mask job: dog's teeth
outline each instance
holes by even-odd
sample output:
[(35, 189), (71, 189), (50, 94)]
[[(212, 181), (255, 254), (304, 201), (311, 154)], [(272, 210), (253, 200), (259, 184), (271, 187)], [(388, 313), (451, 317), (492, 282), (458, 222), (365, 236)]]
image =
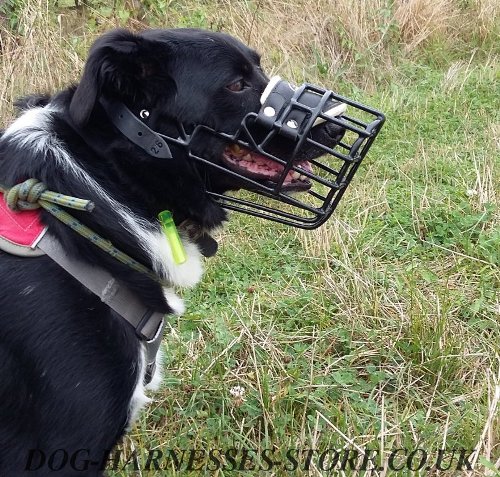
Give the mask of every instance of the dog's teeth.
[(302, 174), (300, 174), (299, 178), (300, 179), (298, 180), (305, 181), (307, 180), (307, 176), (306, 176)]
[(234, 153), (238, 153), (242, 150), (241, 149), (238, 144), (233, 144), (232, 149), (232, 150)]
[(243, 156), (243, 159), (249, 162), (253, 161), (252, 160), (252, 158), (251, 154), (245, 154), (247, 155)]
[(299, 172), (295, 171), (293, 171), (291, 175), (292, 179), (299, 179), (301, 175), (300, 174)]

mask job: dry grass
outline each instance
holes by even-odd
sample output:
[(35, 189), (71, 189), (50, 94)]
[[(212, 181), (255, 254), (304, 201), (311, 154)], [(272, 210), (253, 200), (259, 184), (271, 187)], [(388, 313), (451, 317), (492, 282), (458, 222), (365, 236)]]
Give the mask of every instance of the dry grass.
[(463, 26), (473, 33), (476, 31), (480, 38), (484, 39), (491, 35), (492, 32), (497, 33), (497, 38), (498, 40), (498, 35), (500, 12), (500, 3), (495, 0), (475, 0), (472, 5), (472, 9), (467, 24)]
[(443, 38), (451, 35), (453, 40), (453, 30), (456, 29), (460, 15), (456, 3), (452, 0), (411, 0), (407, 1), (398, 1), (394, 16), (400, 33), (400, 37), (404, 44), (407, 51), (412, 51), (427, 41), (436, 37)]
[(29, 0), (21, 14), (19, 28), (23, 35), (16, 35), (0, 25), (0, 78), (0, 117), (5, 118), (12, 117), (12, 102), (21, 95), (37, 92), (41, 93), (57, 91), (78, 79), (83, 65), (83, 61), (76, 52), (74, 48), (62, 31), (60, 24), (54, 22), (48, 11), (49, 2), (41, 0)]
[(371, 0), (363, 1), (339, 0), (334, 2), (322, 0), (313, 3), (302, 0), (294, 2), (282, 1), (272, 2), (260, 0), (251, 10), (246, 2), (236, 2), (221, 0), (219, 13), (211, 12), (210, 23), (223, 26), (254, 46), (257, 50), (269, 52), (272, 66), (298, 80), (329, 77), (341, 74), (353, 77), (362, 82), (360, 76), (373, 74), (368, 66), (382, 70), (391, 69), (401, 52), (409, 56), (418, 54), (419, 50), (436, 41), (442, 47), (453, 47), (473, 37), (484, 39), (494, 35), (499, 26), (500, 10), (495, 0), (475, 0), (463, 8), (457, 0), (398, 0), (391, 2), (384, 0)]
[[(323, 81), (341, 76), (355, 81), (366, 89), (377, 74), (390, 72), (401, 56), (413, 56), (433, 42), (438, 42), (441, 48), (454, 48), (473, 37), (485, 41), (499, 33), (500, 9), (497, 0), (473, 0), (464, 6), (457, 0), (368, 0), (364, 1), (338, 0), (334, 2), (322, 0), (313, 3), (303, 0), (293, 2), (260, 0), (254, 3), (220, 0), (201, 4), (182, 2), (175, 8), (175, 3), (163, 14), (157, 12), (153, 21), (150, 13), (132, 1), (121, 3), (130, 10), (126, 25), (134, 29), (140, 29), (152, 22), (163, 26), (196, 25), (229, 31), (265, 54), (264, 63), (268, 70), (296, 80)], [(73, 9), (61, 8), (55, 25), (48, 14), (50, 2), (46, 0), (26, 0), (18, 28), (25, 34), (15, 37), (0, 25), (1, 59), (0, 67), (5, 80), (0, 85), (0, 99), (4, 108), (19, 91), (53, 90), (76, 79), (82, 66), (82, 57), (94, 36), (102, 30), (123, 25), (117, 15), (103, 17), (99, 8), (89, 8), (83, 12)], [(93, 16), (99, 24), (90, 31), (86, 24), (88, 14)]]

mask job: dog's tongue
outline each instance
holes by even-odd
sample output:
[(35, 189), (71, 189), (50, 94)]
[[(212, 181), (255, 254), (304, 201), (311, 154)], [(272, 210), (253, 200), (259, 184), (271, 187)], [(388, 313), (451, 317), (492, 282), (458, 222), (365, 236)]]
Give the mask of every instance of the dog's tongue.
[[(266, 179), (270, 180), (277, 179), (284, 169), (283, 165), (255, 152), (242, 148), (237, 145), (234, 145), (225, 149), (224, 158), (230, 167), (237, 172), (241, 173), (247, 177), (255, 179)], [(307, 181), (307, 177), (299, 172), (294, 170), (290, 170), (285, 179), (284, 184), (288, 184), (297, 181)], [(307, 161), (299, 161), (294, 165), (308, 173), (312, 173), (312, 169), (311, 164)]]

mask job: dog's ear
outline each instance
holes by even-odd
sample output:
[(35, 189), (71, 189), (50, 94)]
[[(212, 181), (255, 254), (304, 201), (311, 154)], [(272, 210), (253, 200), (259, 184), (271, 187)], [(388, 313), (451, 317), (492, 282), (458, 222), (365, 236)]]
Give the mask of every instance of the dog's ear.
[(136, 99), (150, 95), (154, 89), (146, 87), (147, 80), (152, 78), (157, 79), (163, 76), (168, 55), (166, 43), (148, 40), (139, 35), (123, 29), (116, 29), (102, 36), (91, 47), (81, 80), (75, 91), (70, 104), (69, 112), (74, 123), (81, 127), (87, 123), (101, 93), (107, 92), (119, 99), (131, 98)]

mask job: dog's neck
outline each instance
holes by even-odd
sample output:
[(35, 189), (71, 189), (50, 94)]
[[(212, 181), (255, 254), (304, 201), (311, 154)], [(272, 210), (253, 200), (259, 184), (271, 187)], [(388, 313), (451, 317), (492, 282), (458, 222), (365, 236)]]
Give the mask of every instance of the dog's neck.
[[(12, 160), (7, 161), (0, 178), (5, 184), (13, 184), (25, 177), (36, 177), (43, 181), (52, 190), (92, 200), (96, 206), (92, 213), (74, 212), (77, 218), (129, 255), (154, 270), (161, 279), (174, 285), (192, 286), (200, 280), (202, 273), (201, 256), (197, 246), (185, 235), (184, 242), (188, 258), (184, 264), (178, 266), (173, 260), (171, 251), (156, 218), (158, 211), (168, 208), (178, 214), (179, 220), (189, 219), (196, 224), (204, 203), (204, 191), (186, 184), (184, 188), (185, 197), (198, 194), (194, 199), (184, 203), (182, 197), (172, 197), (167, 184), (182, 180), (174, 175), (169, 176), (170, 171), (161, 160), (123, 154), (136, 149), (134, 145), (129, 145), (120, 138), (112, 140), (111, 127), (102, 126), (102, 134), (95, 134), (96, 141), (91, 147), (82, 135), (77, 135), (66, 119), (66, 113), (58, 100), (43, 107), (36, 107), (27, 111), (6, 130), (0, 145), (0, 151)], [(93, 263), (98, 263), (128, 285), (155, 309), (166, 313), (170, 311), (160, 285), (104, 254), (90, 242), (78, 236), (71, 230), (47, 214), (43, 214), (43, 219), (49, 226), (50, 232), (58, 238), (70, 254)], [(211, 225), (220, 223), (224, 217), (207, 217)], [(93, 129), (89, 128), (86, 134), (91, 134)], [(177, 190), (183, 185), (175, 183)], [(102, 153), (95, 152), (101, 147)]]

